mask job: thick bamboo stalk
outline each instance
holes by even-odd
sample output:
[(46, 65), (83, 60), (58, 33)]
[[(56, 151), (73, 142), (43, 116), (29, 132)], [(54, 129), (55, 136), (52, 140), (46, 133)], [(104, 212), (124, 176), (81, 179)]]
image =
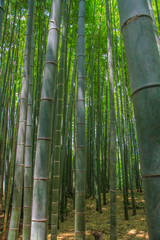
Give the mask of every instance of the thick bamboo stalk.
[(50, 164), (52, 136), (53, 114), (54, 94), (56, 78), (57, 68), (58, 55), (59, 37), (60, 28), (61, 12), (62, 0), (53, 0), (52, 2), (50, 19), (48, 39), (47, 49), (45, 63), (44, 75), (42, 88), (40, 105), (39, 120), (37, 139), (36, 153), (35, 160), (34, 178), (33, 193), (32, 207), (31, 230), (31, 240), (43, 240), (47, 239), (47, 224), (48, 218), (47, 214), (48, 196), (48, 185)]
[(160, 221), (160, 204), (159, 206), (160, 198), (160, 185), (159, 181), (160, 175), (160, 163), (159, 158), (160, 150), (160, 127), (159, 129), (160, 113), (159, 109), (160, 101), (160, 60), (155, 35), (152, 19), (149, 12), (148, 5), (146, 0), (138, 1), (140, 0), (118, 0), (121, 20), (121, 28), (123, 35), (129, 72), (132, 96), (134, 107), (137, 129), (142, 173), (144, 188), (144, 193), (146, 204), (147, 221), (148, 225), (149, 236), (151, 240), (156, 240), (160, 239), (160, 233), (159, 229)]

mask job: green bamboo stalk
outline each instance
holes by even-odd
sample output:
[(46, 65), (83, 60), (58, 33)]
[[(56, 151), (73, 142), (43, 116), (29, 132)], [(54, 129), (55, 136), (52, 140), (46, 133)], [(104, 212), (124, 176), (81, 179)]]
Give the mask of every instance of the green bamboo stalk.
[[(12, 72), (13, 64), (14, 52), (15, 48), (12, 49), (12, 54), (11, 56), (9, 68), (7, 72), (8, 72), (7, 81), (8, 82), (6, 90), (3, 90), (6, 92), (4, 102), (4, 107), (2, 111), (3, 116), (2, 117), (2, 130), (3, 128), (2, 141), (1, 152), (0, 161), (1, 165), (0, 166), (0, 211), (2, 211), (2, 205), (3, 187), (3, 182), (5, 170), (4, 165), (5, 167), (5, 163), (6, 147), (7, 134), (8, 110), (11, 96), (11, 92), (13, 92), (9, 89), (12, 89)], [(13, 46), (15, 43), (15, 38), (13, 41)], [(12, 30), (13, 32), (14, 28), (14, 26)], [(8, 144), (7, 144), (8, 146), (10, 145)]]
[[(12, 81), (12, 89), (10, 99), (10, 109), (12, 109), (10, 112), (10, 117), (9, 115), (10, 121), (10, 126), (9, 128), (8, 135), (10, 135), (10, 143), (8, 146), (8, 154), (6, 157), (6, 161), (8, 165), (8, 167), (5, 172), (5, 204), (7, 199), (6, 199), (8, 187), (9, 168), (10, 158), (11, 160), (11, 154), (10, 154), (12, 147), (13, 143), (14, 127), (14, 123), (15, 107), (16, 89), (17, 77), (17, 73), (19, 60), (18, 55), (19, 57), (20, 48), (19, 50), (20, 36), (20, 28), (21, 16), (21, 12), (20, 10), (19, 17), (17, 30), (18, 32), (17, 39), (16, 46), (17, 46), (16, 50), (14, 64), (12, 61), (12, 69), (14, 65), (15, 66), (15, 70), (13, 76), (14, 74)], [(15, 49), (14, 47), (13, 51), (14, 53), (14, 49)], [(13, 56), (13, 53), (12, 54)]]
[[(10, 69), (9, 67), (12, 49), (11, 47), (14, 41), (15, 25), (17, 13), (17, 0), (16, 0), (15, 5), (14, 19), (13, 21), (11, 33), (11, 37), (9, 47), (7, 59), (7, 63), (3, 65), (5, 66), (3, 68), (4, 72), (4, 76), (1, 71), (0, 77), (2, 80), (0, 84), (1, 84), (0, 95), (0, 122), (3, 123), (3, 121), (4, 111), (2, 111), (6, 108), (4, 108), (6, 92), (7, 87), (9, 83), (8, 84), (9, 79), (8, 77), (8, 73)], [(2, 190), (0, 187), (0, 193)], [(0, 186), (1, 187), (1, 184)]]
[[(66, 148), (68, 135), (69, 121), (73, 121), (72, 120), (72, 110), (73, 102), (75, 95), (75, 87), (76, 69), (77, 57), (75, 56), (74, 66), (73, 67), (72, 80), (69, 94), (68, 109), (66, 116), (65, 127), (64, 125), (65, 132), (64, 132), (62, 148), (61, 159), (61, 174), (63, 177), (61, 179), (60, 184), (62, 187), (62, 195), (64, 195), (64, 193), (66, 186), (66, 181), (64, 179), (64, 175), (66, 171), (65, 166), (67, 165), (66, 156), (66, 151), (65, 153)], [(61, 221), (63, 220), (62, 217), (62, 216), (64, 213), (64, 201), (63, 196), (61, 198)], [(70, 119), (71, 117), (71, 120)]]
[(120, 0), (118, 1), (121, 20), (121, 28), (123, 35), (131, 86), (131, 91), (134, 107), (137, 129), (142, 173), (144, 190), (144, 195), (146, 203), (146, 208), (149, 236), (151, 240), (158, 240), (160, 237), (159, 224), (160, 226), (160, 214), (159, 216), (160, 209), (159, 205), (160, 197), (160, 186), (159, 182), (160, 170), (159, 155), (160, 137), (160, 131), (158, 123), (160, 118), (159, 106), (160, 102), (159, 95), (160, 97), (160, 67), (160, 61), (152, 19), (149, 12), (147, 1), (143, 0), (142, 1), (136, 0)]
[[(119, 84), (121, 89), (121, 87), (120, 80), (120, 75), (119, 62), (118, 47), (117, 34), (117, 30), (116, 32), (117, 27), (115, 21), (115, 6), (114, 1), (112, 2), (113, 8), (113, 13), (114, 29), (115, 41), (115, 45), (113, 45), (113, 51), (114, 63), (115, 79), (116, 97), (117, 115), (117, 127), (118, 145), (119, 145), (118, 150), (118, 154), (117, 152), (118, 158), (118, 171), (119, 187), (120, 191), (121, 189), (121, 171), (120, 166), (119, 153), (119, 149), (121, 154), (122, 150), (123, 152), (122, 146), (122, 132), (121, 127), (122, 129), (120, 118), (120, 110), (119, 95), (118, 86)], [(113, 35), (113, 28), (112, 30), (112, 37)], [(122, 154), (122, 159), (123, 157), (123, 153)], [(120, 88), (120, 92), (121, 90)]]
[(94, 160), (95, 162), (94, 156), (95, 158), (94, 149), (94, 137), (95, 133), (94, 122), (94, 101), (93, 99), (94, 95), (93, 90), (93, 86), (94, 68), (94, 47), (95, 29), (95, 15), (96, 1), (94, 1), (94, 10), (93, 15), (92, 32), (92, 37), (91, 41), (92, 49), (92, 54), (90, 68), (90, 120), (91, 118), (90, 125), (90, 160), (91, 166), (90, 166), (92, 174), (91, 177), (91, 190), (94, 197)]
[(91, 116), (90, 111), (90, 98), (88, 101), (88, 105), (87, 120), (87, 186), (86, 193), (87, 197), (91, 196), (91, 166), (90, 168), (91, 164), (90, 151), (90, 138), (91, 140), (90, 134), (91, 130), (90, 132), (90, 123), (91, 121), (90, 114)]
[[(62, 166), (61, 172), (62, 170), (63, 177), (61, 180), (62, 191), (61, 204), (61, 214), (64, 214), (66, 208), (67, 200), (67, 196), (69, 187), (71, 187), (70, 183), (71, 173), (72, 159), (71, 150), (72, 144), (71, 140), (72, 136), (71, 132), (72, 130), (72, 124), (70, 127), (70, 132), (69, 132), (71, 135), (70, 137), (68, 137), (69, 123), (73, 122), (72, 121), (72, 109), (74, 97), (75, 89), (75, 83), (74, 85), (75, 80), (75, 76), (74, 75), (72, 79), (73, 85), (71, 85), (70, 93), (68, 105), (68, 112), (66, 122), (64, 139), (64, 143), (62, 146), (62, 155), (61, 153), (63, 168)], [(66, 153), (67, 137), (68, 139), (68, 154), (70, 158), (68, 162), (66, 159), (65, 160), (67, 154)], [(68, 173), (66, 170), (67, 167)], [(65, 219), (61, 219), (61, 221), (63, 220)], [(68, 185), (66, 184), (67, 182), (68, 184)], [(66, 169), (65, 167), (66, 165)]]
[(3, 78), (2, 91), (1, 97), (0, 108), (0, 112), (3, 108), (4, 102), (6, 90), (7, 89), (8, 81), (9, 81), (7, 77), (8, 75), (10, 60), (11, 56), (12, 44), (14, 45), (14, 41), (15, 27), (16, 20), (17, 14), (17, 6), (18, 8), (17, 0), (16, 0), (15, 5), (14, 19), (13, 21), (11, 35), (10, 41), (8, 54), (7, 58), (7, 62), (5, 68), (4, 77), (2, 74)]
[(100, 166), (100, 152), (101, 148), (100, 144), (101, 138), (101, 128), (100, 124), (101, 120), (100, 100), (101, 96), (101, 88), (100, 79), (101, 81), (100, 72), (100, 49), (101, 27), (101, 20), (102, 10), (103, 2), (102, 0), (101, 6), (100, 17), (99, 26), (98, 43), (98, 68), (97, 85), (97, 121), (97, 129), (96, 146), (96, 160), (97, 165), (96, 182), (97, 187), (96, 192), (96, 210), (97, 210), (101, 213), (102, 213), (101, 200), (101, 181), (100, 175), (101, 177)]
[(32, 152), (33, 145), (32, 136), (32, 119), (33, 99), (33, 76), (34, 70), (33, 66), (34, 62), (34, 15), (33, 17), (32, 31), (31, 40), (31, 46), (30, 65), (29, 80), (28, 101), (28, 109), (27, 116), (26, 133), (25, 148), (24, 167), (24, 186), (23, 207), (23, 240), (27, 240), (30, 238), (31, 220), (31, 209), (32, 189), (32, 171), (33, 173), (32, 167), (33, 169)]
[[(127, 153), (128, 162), (129, 172), (130, 187), (131, 193), (132, 202), (133, 216), (136, 215), (136, 204), (134, 196), (133, 183), (133, 179), (131, 169), (132, 155), (131, 150), (129, 146), (129, 128), (130, 124), (129, 119), (129, 110), (128, 101), (127, 104), (127, 113), (126, 115), (127, 119), (126, 117), (127, 122), (126, 127), (126, 137)], [(128, 97), (129, 99), (129, 96)]]
[[(53, 125), (52, 136), (54, 137), (52, 137), (51, 158), (51, 168), (50, 177), (49, 194), (49, 204), (48, 211), (49, 215), (48, 222), (49, 227), (51, 228), (51, 224), (52, 212), (52, 191), (53, 181), (54, 165), (55, 146), (55, 134), (56, 130), (57, 114), (57, 102), (58, 88), (56, 87), (55, 95), (54, 100), (55, 101), (53, 115)], [(57, 81), (57, 78), (56, 79)]]
[[(10, 0), (7, 0), (7, 3), (5, 5), (5, 15), (4, 19), (5, 17), (4, 23), (4, 27), (3, 36), (1, 32), (2, 38), (1, 48), (0, 59), (0, 73), (2, 74), (1, 68), (4, 56), (4, 51), (3, 47), (4, 49), (4, 44), (5, 36), (7, 28), (6, 25), (7, 27), (7, 19), (9, 7)], [(0, 86), (1, 84), (1, 77), (0, 79)]]
[[(4, 112), (4, 117), (3, 132), (3, 136), (1, 150), (0, 159), (1, 165), (0, 174), (1, 172), (0, 176), (1, 176), (0, 182), (1, 186), (0, 187), (1, 187), (0, 198), (0, 212), (2, 212), (3, 204), (3, 184), (4, 174), (5, 158), (6, 142), (7, 132), (8, 116), (8, 110), (9, 98), (8, 100), (9, 96), (8, 97), (9, 93), (9, 87), (8, 85), (7, 89), (6, 104)], [(2, 227), (2, 218), (0, 222), (0, 227)]]
[(110, 100), (110, 122), (111, 140), (111, 144), (110, 148), (111, 152), (111, 166), (110, 171), (111, 169), (110, 185), (111, 183), (110, 192), (110, 239), (112, 240), (116, 240), (116, 149), (117, 151), (116, 144), (116, 128), (115, 130), (116, 122), (115, 110), (114, 95), (114, 83), (113, 64), (112, 49), (111, 42), (111, 38), (110, 21), (109, 8), (109, 4), (108, 0), (106, 0), (106, 8), (107, 28), (107, 32), (108, 52), (108, 60), (109, 76), (109, 80)]
[(159, 54), (160, 52), (160, 41), (157, 28), (155, 19), (153, 9), (151, 0), (146, 0), (148, 1), (148, 5), (151, 17), (152, 17), (154, 29), (155, 31), (155, 35), (157, 43)]
[[(2, 28), (3, 23), (4, 11), (4, 0), (0, 0), (0, 44), (1, 42)], [(0, 70), (1, 68), (1, 51), (0, 53)]]
[(133, 113), (131, 111), (131, 115), (132, 123), (131, 121), (132, 133), (133, 137), (132, 138), (133, 143), (134, 155), (135, 160), (134, 163), (135, 179), (137, 192), (141, 191), (141, 187), (140, 180), (141, 182), (140, 176), (139, 163), (138, 152), (136, 140), (135, 134), (136, 135), (135, 131), (134, 122), (135, 117), (133, 117)]
[(3, 22), (4, 8), (4, 0), (1, 0), (0, 3), (0, 42), (1, 40), (2, 26)]
[(160, 31), (160, 18), (158, 5), (157, 0), (155, 0), (155, 2), (157, 14), (158, 19), (159, 29)]
[[(73, 175), (72, 173), (73, 179), (73, 210), (75, 210), (75, 194), (76, 178), (76, 165), (75, 167), (76, 163), (76, 104), (75, 91), (74, 94), (74, 126), (73, 141)], [(76, 87), (75, 90), (76, 92)]]
[(23, 180), (24, 176), (24, 156), (26, 131), (27, 111), (28, 98), (29, 76), (30, 59), (31, 49), (31, 40), (32, 28), (32, 24), (34, 5), (34, 0), (29, 0), (27, 24), (26, 37), (25, 49), (24, 62), (23, 76), (21, 93), (20, 102), (20, 116), (19, 120), (18, 137), (17, 141), (16, 160), (15, 168), (14, 185), (13, 195), (12, 210), (10, 222), (10, 224), (8, 236), (8, 240), (16, 240), (18, 236), (18, 234), (20, 219), (21, 210), (22, 198)]
[[(107, 186), (107, 178), (106, 174), (108, 166), (108, 160), (107, 156), (108, 146), (108, 78), (106, 74), (106, 93), (105, 108), (105, 134), (104, 138), (105, 136), (104, 145), (105, 145), (104, 148), (104, 155), (105, 169), (106, 167), (104, 174), (105, 185), (107, 188), (108, 191), (109, 186)], [(106, 203), (106, 195), (104, 198), (104, 203)]]
[(78, 27), (78, 44), (77, 61), (78, 65), (77, 72), (77, 128), (76, 155), (76, 176), (75, 199), (75, 238), (76, 240), (80, 240), (85, 239), (85, 212), (84, 214), (85, 206), (85, 170), (86, 166), (85, 159), (85, 0), (80, 0), (79, 3)]
[[(8, 186), (8, 178), (9, 158), (9, 152), (12, 147), (13, 134), (14, 128), (14, 122), (15, 104), (15, 100), (16, 82), (15, 77), (17, 73), (17, 67), (19, 47), (20, 26), (21, 12), (20, 10), (20, 12), (18, 22), (18, 27), (16, 28), (15, 35), (13, 42), (13, 47), (16, 43), (17, 48), (12, 47), (12, 53), (10, 61), (10, 65), (8, 70), (7, 83), (8, 81), (7, 89), (7, 93), (9, 90), (8, 97), (8, 112), (7, 114), (9, 115), (8, 124), (8, 130), (7, 134), (8, 136), (7, 138), (6, 151), (4, 154), (2, 150), (2, 153), (4, 156), (5, 165), (4, 170), (2, 167), (1, 170), (4, 171), (4, 176), (2, 175), (4, 177), (4, 181), (5, 197), (7, 193), (7, 191), (6, 193)], [(14, 65), (16, 65), (16, 68), (14, 72), (14, 69)], [(7, 103), (5, 99), (5, 105), (4, 103), (5, 107)], [(2, 183), (3, 185), (3, 181), (2, 179)], [(17, 34), (18, 31), (18, 36)], [(12, 109), (11, 111), (9, 110)], [(6, 122), (5, 120), (4, 123)], [(5, 200), (6, 202), (6, 197)], [(12, 96), (13, 94), (13, 98)]]
[[(63, 154), (63, 147), (67, 148), (66, 147), (67, 143), (64, 143), (65, 133), (66, 131), (67, 111), (68, 92), (70, 75), (70, 71), (72, 56), (73, 39), (71, 39), (70, 51), (69, 55), (68, 68), (67, 70), (67, 65), (68, 45), (69, 38), (70, 20), (70, 15), (72, 4), (71, 0), (70, 2), (69, 0), (66, 7), (67, 8), (67, 12), (66, 10), (67, 15), (66, 20), (66, 31), (65, 35), (66, 41), (64, 53), (65, 57), (64, 66), (64, 95), (63, 114), (62, 133), (62, 143), (61, 158), (61, 162), (60, 187), (61, 185), (60, 192), (60, 206), (61, 222), (65, 221), (64, 220), (64, 214), (66, 210), (67, 205), (68, 193), (67, 185), (65, 184), (68, 179), (69, 182), (70, 177), (68, 172), (66, 170), (65, 172), (65, 167), (64, 165), (68, 166), (69, 164), (69, 168), (68, 168), (70, 171), (70, 164), (71, 163), (67, 164), (68, 161), (67, 160), (64, 153), (64, 157)], [(68, 139), (68, 155), (69, 161), (70, 161), (72, 157), (72, 153), (70, 157), (70, 149), (69, 145), (71, 145)], [(72, 38), (74, 35), (74, 27), (72, 30)], [(62, 182), (62, 177), (65, 180), (63, 181)]]
[[(33, 161), (34, 159), (35, 159), (36, 145), (37, 134), (37, 130), (39, 119), (39, 110), (40, 100), (40, 96), (42, 81), (42, 74), (44, 62), (45, 43), (45, 32), (47, 32), (46, 25), (46, 17), (44, 13), (46, 8), (46, 0), (44, 2), (44, 8), (41, 12), (39, 9), (39, 12), (37, 22), (38, 23), (43, 20), (43, 24), (39, 24), (39, 33), (38, 44), (38, 48), (37, 69), (37, 73), (35, 79), (36, 80), (35, 87), (34, 99), (35, 99), (34, 103), (33, 112), (33, 117), (34, 121), (33, 126), (33, 150), (32, 152), (33, 156)], [(39, 2), (37, 7), (41, 9), (42, 5), (41, 2)], [(44, 16), (42, 20), (40, 16), (41, 16), (43, 12)], [(34, 164), (34, 160), (33, 162), (33, 166)], [(36, 37), (35, 40), (36, 42)]]
[(18, 128), (19, 114), (19, 109), (20, 109), (18, 106), (17, 118), (16, 125), (14, 129), (13, 145), (12, 148), (11, 160), (9, 170), (9, 175), (8, 186), (6, 199), (5, 214), (3, 226), (3, 230), (2, 234), (1, 239), (4, 240), (6, 239), (6, 235), (7, 223), (9, 210), (9, 206), (11, 194), (11, 187), (13, 172), (13, 167), (15, 158), (16, 144), (17, 132)]
[(44, 75), (41, 96), (39, 119), (38, 131), (37, 138), (37, 143), (35, 161), (34, 177), (33, 194), (32, 207), (31, 230), (31, 240), (45, 240), (47, 237), (47, 221), (48, 189), (48, 185), (50, 164), (52, 136), (53, 114), (54, 95), (56, 74), (57, 70), (58, 53), (59, 39), (61, 12), (62, 0), (54, 0), (52, 2), (50, 20), (47, 49), (45, 64)]
[(66, 37), (66, 33), (67, 27), (66, 29), (67, 13), (67, 7), (66, 0), (64, 0), (63, 3), (63, 24), (62, 35), (61, 54), (58, 81), (57, 85), (58, 89), (57, 106), (57, 117), (56, 122), (55, 143), (55, 148), (53, 176), (52, 197), (52, 208), (51, 229), (51, 238), (52, 240), (56, 240), (57, 238), (57, 233), (58, 215), (59, 203), (60, 183), (60, 172), (61, 167), (60, 163), (61, 151), (61, 144), (62, 122), (62, 118), (64, 99), (64, 93), (63, 95), (64, 89), (64, 83), (65, 57)]

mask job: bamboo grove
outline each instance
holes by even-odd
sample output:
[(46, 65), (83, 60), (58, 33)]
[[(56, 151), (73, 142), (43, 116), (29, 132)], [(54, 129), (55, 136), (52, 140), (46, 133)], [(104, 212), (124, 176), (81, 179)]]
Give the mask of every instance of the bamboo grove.
[[(160, 150), (160, 113), (159, 109), (160, 95), (160, 39), (160, 2), (156, 0), (78, 0), (22, 0), (0, 0), (0, 7), (0, 215), (0, 229), (1, 239), (16, 240), (22, 235), (23, 240), (47, 240), (47, 234), (51, 232), (51, 239), (56, 240), (60, 221), (66, 221), (68, 199), (72, 199), (72, 206), (75, 213), (75, 240), (85, 239), (85, 199), (90, 198), (95, 199), (96, 205), (95, 211), (102, 213), (102, 206), (110, 203), (110, 214), (105, 221), (110, 221), (110, 240), (117, 239), (116, 228), (117, 224), (116, 199), (116, 190), (123, 191), (124, 219), (129, 220), (128, 207), (128, 199), (131, 198), (133, 215), (136, 215), (136, 206), (135, 191), (140, 192), (144, 190), (148, 228), (150, 239), (159, 240), (160, 236), (159, 228), (160, 220), (159, 192), (160, 162), (159, 158)], [(109, 191), (110, 199), (105, 198)]]

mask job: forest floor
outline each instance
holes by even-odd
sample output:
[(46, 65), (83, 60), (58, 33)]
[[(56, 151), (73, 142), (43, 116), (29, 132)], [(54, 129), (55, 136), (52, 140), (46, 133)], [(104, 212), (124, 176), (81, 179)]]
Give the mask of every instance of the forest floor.
[[(124, 220), (123, 195), (121, 191), (117, 191), (117, 240), (130, 240), (149, 239), (147, 231), (147, 227), (145, 211), (143, 193), (135, 193), (135, 197), (137, 208), (137, 215), (135, 216), (132, 215), (132, 211), (131, 198), (129, 198), (129, 221)], [(96, 201), (91, 198), (86, 200), (86, 239), (89, 240), (95, 239), (94, 234), (96, 232), (102, 232), (103, 240), (109, 240), (110, 222), (110, 217), (109, 194), (107, 194), (107, 205), (102, 205), (102, 214), (96, 211)], [(58, 233), (58, 240), (71, 240), (75, 239), (74, 234), (74, 212), (72, 208), (71, 200), (69, 200), (66, 221), (60, 224), (60, 229)], [(48, 235), (48, 240), (50, 240), (50, 235)]]
[[(135, 192), (135, 197), (137, 208), (137, 214), (133, 217), (132, 212), (131, 198), (129, 198), (129, 207), (128, 205), (129, 221), (124, 220), (123, 194), (122, 191), (118, 191), (117, 194), (117, 240), (132, 240), (149, 239), (147, 231), (147, 227), (145, 209), (144, 203), (145, 204), (143, 193), (139, 193)], [(95, 240), (94, 233), (98, 232), (102, 233), (103, 240), (110, 240), (110, 201), (109, 194), (107, 194), (107, 205), (102, 205), (102, 212), (101, 214), (95, 210), (96, 208), (96, 203), (95, 199), (91, 198), (86, 200), (86, 240)], [(60, 223), (60, 228), (58, 232), (58, 240), (75, 240), (74, 233), (74, 212), (72, 209), (72, 201), (70, 198), (68, 201), (67, 216), (65, 216), (65, 221), (62, 223)], [(47, 240), (51, 240), (51, 237), (49, 233)], [(22, 236), (17, 240), (22, 240)]]

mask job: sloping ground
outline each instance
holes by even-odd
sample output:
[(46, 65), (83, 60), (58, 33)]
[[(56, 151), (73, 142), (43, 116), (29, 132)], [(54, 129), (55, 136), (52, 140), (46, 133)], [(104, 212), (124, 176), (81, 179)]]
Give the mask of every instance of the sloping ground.
[[(137, 240), (142, 239), (149, 239), (147, 232), (147, 227), (145, 213), (144, 202), (143, 197), (143, 193), (135, 193), (135, 197), (137, 206), (137, 215), (132, 217), (132, 212), (131, 199), (129, 199), (130, 203), (129, 208), (129, 221), (125, 221), (124, 218), (123, 197), (122, 192), (118, 191), (117, 194), (117, 240), (128, 240), (133, 239)], [(98, 213), (95, 209), (95, 200), (91, 199), (86, 200), (86, 239), (89, 240), (95, 239), (93, 235), (94, 233), (99, 231), (102, 232), (103, 240), (107, 240), (111, 238), (109, 238), (110, 221), (109, 206), (109, 194), (107, 194), (107, 198), (108, 202), (106, 206), (102, 206), (102, 214)], [(68, 216), (66, 217), (66, 221), (60, 224), (60, 228), (58, 236), (58, 240), (70, 240), (74, 239), (74, 211), (72, 210), (71, 201), (69, 201), (68, 208)], [(50, 240), (50, 234), (47, 239)]]

